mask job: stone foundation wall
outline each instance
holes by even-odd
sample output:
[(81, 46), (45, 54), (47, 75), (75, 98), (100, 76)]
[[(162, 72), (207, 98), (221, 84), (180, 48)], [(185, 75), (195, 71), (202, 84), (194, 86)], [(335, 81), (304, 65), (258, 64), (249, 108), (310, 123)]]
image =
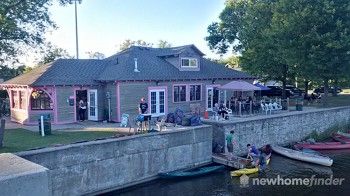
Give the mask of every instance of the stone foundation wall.
[(236, 118), (231, 122), (206, 120), (204, 123), (213, 126), (213, 143), (223, 146), (225, 145), (225, 134), (228, 134), (231, 130), (235, 130), (234, 139), (237, 141), (238, 145), (234, 146), (234, 150), (235, 154), (240, 155), (244, 154), (246, 151), (246, 144), (250, 143), (260, 147), (266, 144), (285, 145), (293, 142), (297, 142), (302, 140), (314, 131), (321, 133), (334, 126), (339, 125), (350, 124), (350, 107), (338, 107), (340, 108), (321, 109), (317, 109), (310, 111), (291, 112), (278, 114), (241, 119)]
[(80, 195), (122, 188), (156, 178), (159, 173), (166, 172), (193, 167), (211, 162), (212, 148), (212, 130), (211, 126), (204, 125), (204, 126), (180, 128), (178, 130), (119, 138), (95, 141), (58, 147), (42, 149), (31, 151), (18, 153), (18, 155), (26, 159), (49, 169), (50, 183), (51, 191), (52, 195)]

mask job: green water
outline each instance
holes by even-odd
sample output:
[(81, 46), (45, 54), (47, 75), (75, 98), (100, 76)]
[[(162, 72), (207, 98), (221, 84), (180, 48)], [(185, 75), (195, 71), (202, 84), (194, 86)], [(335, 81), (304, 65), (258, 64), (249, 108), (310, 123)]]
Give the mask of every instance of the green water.
[[(265, 173), (250, 175), (249, 183), (248, 187), (242, 187), (239, 177), (231, 178), (229, 169), (227, 170), (201, 177), (178, 181), (160, 180), (156, 180), (148, 183), (109, 193), (105, 195), (138, 196), (155, 196), (160, 195), (164, 196), (201, 195), (224, 196), (229, 195), (283, 195), (281, 196), (290, 195), (294, 196), (305, 195), (315, 195), (320, 196), (324, 195), (335, 196), (350, 195), (350, 150), (335, 151), (323, 151), (324, 154), (334, 159), (334, 163), (332, 167), (325, 167), (296, 161), (273, 154), (270, 164), (267, 168)], [(293, 186), (253, 185), (252, 178), (275, 178), (279, 175), (282, 178), (310, 178), (315, 174), (314, 178), (328, 178), (333, 175), (333, 178), (344, 178), (342, 185), (316, 186), (306, 187), (308, 186)]]

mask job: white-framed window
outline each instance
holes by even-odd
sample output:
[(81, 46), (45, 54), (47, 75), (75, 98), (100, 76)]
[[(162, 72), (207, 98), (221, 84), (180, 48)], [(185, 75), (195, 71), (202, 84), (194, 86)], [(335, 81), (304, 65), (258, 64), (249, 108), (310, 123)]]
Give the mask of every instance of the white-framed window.
[(181, 68), (198, 68), (198, 60), (195, 58), (181, 58)]
[(189, 85), (190, 101), (200, 101), (201, 99), (201, 85)]
[(186, 98), (187, 92), (186, 85), (174, 85), (173, 88), (173, 98), (174, 103), (181, 102), (186, 102)]

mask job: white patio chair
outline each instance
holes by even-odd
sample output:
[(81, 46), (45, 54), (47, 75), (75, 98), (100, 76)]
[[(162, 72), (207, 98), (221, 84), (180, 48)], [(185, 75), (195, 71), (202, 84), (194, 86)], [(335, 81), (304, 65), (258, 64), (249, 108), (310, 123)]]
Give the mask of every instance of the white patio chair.
[(282, 106), (278, 104), (275, 102), (274, 101), (273, 106), (274, 110), (282, 110)]
[(262, 103), (261, 104), (261, 109), (264, 113), (265, 111), (266, 116), (267, 115), (269, 111), (270, 111), (270, 114), (271, 114), (271, 110), (270, 110), (269, 109), (267, 105), (266, 103), (266, 105)]
[(269, 109), (270, 113), (271, 115), (274, 110), (275, 112), (275, 110), (272, 103), (268, 103), (270, 104), (266, 104), (268, 109)]

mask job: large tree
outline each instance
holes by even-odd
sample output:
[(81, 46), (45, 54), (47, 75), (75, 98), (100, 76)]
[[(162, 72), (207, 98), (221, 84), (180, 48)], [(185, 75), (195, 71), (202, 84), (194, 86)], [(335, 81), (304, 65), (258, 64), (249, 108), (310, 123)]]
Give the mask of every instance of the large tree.
[(160, 48), (169, 48), (173, 45), (172, 44), (165, 40), (159, 40), (157, 46)]
[(215, 50), (220, 53), (225, 53), (231, 46), (235, 52), (242, 52), (241, 66), (246, 70), (262, 78), (280, 80), (285, 85), (287, 80), (296, 76), (303, 78), (307, 82), (311, 80), (316, 81), (322, 80), (325, 87), (326, 96), (329, 82), (337, 80), (344, 77), (349, 70), (349, 59), (350, 43), (349, 28), (350, 24), (349, 15), (350, 2), (343, 0), (335, 1), (325, 0), (227, 0), (225, 8), (220, 16), (220, 22), (211, 24), (208, 28), (209, 36), (206, 38), (211, 49)]
[(46, 44), (42, 52), (42, 57), (38, 64), (41, 65), (49, 63), (61, 58), (65, 59), (72, 58), (66, 50), (58, 47), (54, 45), (49, 42), (49, 43)]
[(86, 52), (88, 55), (90, 59), (104, 59), (105, 57), (105, 55), (103, 53), (99, 52), (87, 51), (89, 52)]
[[(12, 59), (17, 59), (17, 56), (24, 52), (27, 47), (37, 48), (44, 43), (44, 34), (48, 29), (57, 27), (53, 21), (52, 21), (48, 12), (48, 7), (56, 0), (1, 0), (0, 3), (0, 63)], [(58, 0), (62, 6), (70, 2), (70, 0)]]
[(120, 44), (119, 49), (121, 51), (131, 47), (132, 46), (137, 46), (150, 47), (154, 44), (150, 43), (149, 43), (143, 40), (135, 40), (137, 41), (133, 40), (127, 39), (125, 40)]

